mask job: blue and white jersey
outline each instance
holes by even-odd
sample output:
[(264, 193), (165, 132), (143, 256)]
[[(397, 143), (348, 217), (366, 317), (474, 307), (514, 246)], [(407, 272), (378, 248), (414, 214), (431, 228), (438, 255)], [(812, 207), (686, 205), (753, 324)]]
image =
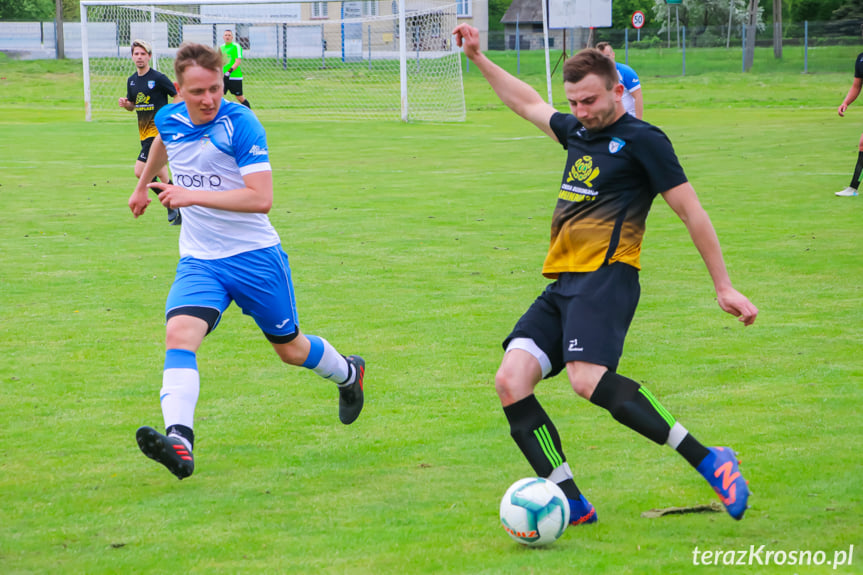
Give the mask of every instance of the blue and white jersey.
[(640, 80), (633, 68), (624, 64), (615, 63), (617, 70), (620, 82), (624, 87), (624, 93), (622, 98), (622, 102), (627, 113), (633, 116), (636, 116), (635, 105), (635, 100), (631, 93), (640, 89)]
[[(156, 115), (156, 126), (167, 149), (173, 183), (184, 188), (196, 190), (209, 190), (215, 193), (245, 187), (243, 176), (262, 171), (271, 171), (264, 128), (253, 113), (246, 107), (223, 99), (217, 117), (207, 124), (195, 125), (191, 120), (184, 102), (164, 106)], [(222, 258), (279, 244), (280, 239), (266, 214), (237, 212), (197, 206), (182, 207), (182, 224), (179, 241), (180, 256), (209, 260)]]

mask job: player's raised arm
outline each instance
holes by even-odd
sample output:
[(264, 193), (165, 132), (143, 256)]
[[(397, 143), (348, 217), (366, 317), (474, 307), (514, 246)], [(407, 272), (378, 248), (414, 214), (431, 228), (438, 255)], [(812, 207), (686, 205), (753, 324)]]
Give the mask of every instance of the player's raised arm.
[(686, 182), (662, 194), (664, 199), (685, 224), (692, 240), (703, 260), (713, 281), (719, 306), (728, 313), (733, 315), (746, 325), (751, 325), (755, 320), (759, 310), (747, 298), (733, 287), (726, 268), (717, 234), (708, 215), (701, 205), (690, 183)]
[(465, 55), (476, 65), (502, 102), (520, 116), (533, 123), (550, 137), (557, 142), (557, 137), (551, 129), (549, 123), (551, 116), (556, 112), (555, 108), (543, 100), (539, 93), (526, 83), (513, 76), (488, 59), (480, 50), (479, 33), (477, 29), (467, 24), (461, 24), (453, 30), (457, 45), (463, 48)]

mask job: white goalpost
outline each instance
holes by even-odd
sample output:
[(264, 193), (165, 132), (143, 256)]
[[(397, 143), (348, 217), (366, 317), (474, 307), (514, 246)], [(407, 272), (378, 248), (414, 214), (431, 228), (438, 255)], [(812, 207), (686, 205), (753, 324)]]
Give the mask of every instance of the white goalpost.
[(275, 111), (287, 118), (337, 120), (465, 121), (465, 110), (460, 53), (450, 33), (457, 24), (457, 6), (454, 0), (356, 0), (332, 1), (285, 0), (81, 0), (81, 36), (86, 120), (117, 113), (117, 98), (125, 94), (125, 81), (134, 71), (129, 48), (135, 39), (146, 40), (153, 48), (152, 66), (174, 80), (173, 59), (180, 44), (188, 41), (219, 47), (225, 30), (231, 30), (242, 47), (243, 91), (257, 110)]

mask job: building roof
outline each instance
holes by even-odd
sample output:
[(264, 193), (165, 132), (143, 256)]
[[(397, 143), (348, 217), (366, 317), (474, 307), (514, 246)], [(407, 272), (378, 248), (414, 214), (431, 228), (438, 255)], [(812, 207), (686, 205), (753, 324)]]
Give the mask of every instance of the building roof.
[(506, 24), (515, 24), (516, 22), (528, 24), (535, 23), (541, 24), (543, 20), (542, 15), (542, 7), (541, 0), (513, 0), (511, 4), (500, 21)]

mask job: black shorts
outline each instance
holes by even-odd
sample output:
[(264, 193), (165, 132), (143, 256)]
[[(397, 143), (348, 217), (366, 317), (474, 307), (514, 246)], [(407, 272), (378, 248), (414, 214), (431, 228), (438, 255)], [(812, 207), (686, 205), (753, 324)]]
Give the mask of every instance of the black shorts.
[(618, 263), (585, 273), (564, 273), (546, 288), (519, 320), (503, 344), (505, 350), (513, 338), (530, 338), (549, 357), (551, 370), (546, 377), (551, 377), (559, 373), (570, 361), (580, 361), (602, 365), (615, 372), (622, 353), (625, 339), (640, 297), (640, 287), (637, 269), (626, 264)]
[(230, 78), (226, 77), (224, 83), (224, 94), (226, 94), (230, 91), (233, 95), (238, 96), (243, 96), (243, 83), (242, 79)]
[(141, 150), (137, 159), (139, 161), (146, 163), (148, 158), (150, 149), (155, 137), (152, 137), (141, 140)]

